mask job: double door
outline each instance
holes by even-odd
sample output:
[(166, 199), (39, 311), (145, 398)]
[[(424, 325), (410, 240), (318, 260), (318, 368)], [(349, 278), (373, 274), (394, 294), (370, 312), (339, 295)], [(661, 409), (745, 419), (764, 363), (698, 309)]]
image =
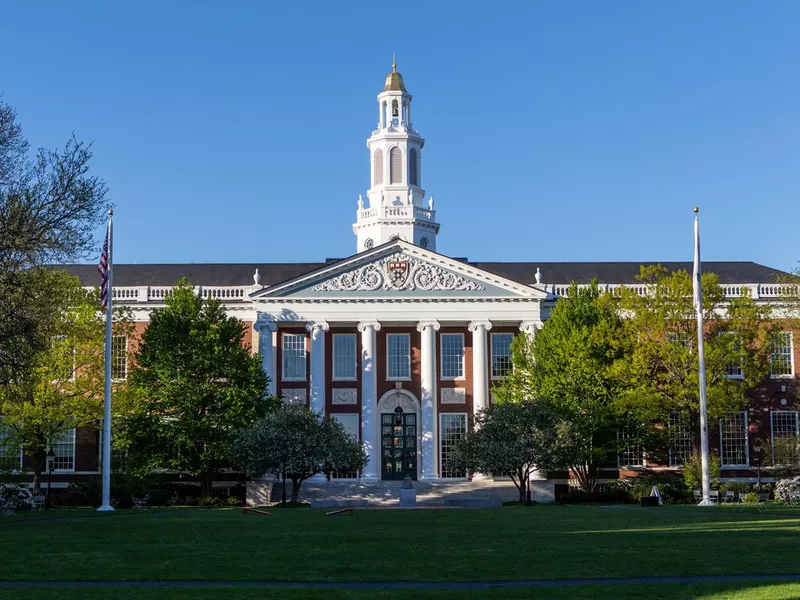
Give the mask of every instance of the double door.
[(407, 474), (412, 480), (417, 480), (417, 431), (416, 414), (401, 413), (382, 413), (381, 418), (382, 480), (403, 480)]

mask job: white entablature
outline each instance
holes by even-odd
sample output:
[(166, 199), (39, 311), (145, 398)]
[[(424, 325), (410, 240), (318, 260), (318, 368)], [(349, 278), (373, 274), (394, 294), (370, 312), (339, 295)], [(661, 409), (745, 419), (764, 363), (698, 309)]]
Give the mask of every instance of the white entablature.
[(436, 238), (440, 225), (436, 222), (433, 198), (425, 199), (425, 191), (421, 186), (422, 149), (425, 141), (414, 128), (411, 119), (411, 106), (412, 96), (407, 92), (401, 75), (393, 64), (392, 71), (387, 77), (383, 90), (378, 96), (379, 118), (377, 127), (367, 141), (370, 157), (370, 187), (367, 193), (367, 203), (359, 195), (356, 222), (352, 227), (357, 239), (357, 253), (396, 239), (401, 239), (431, 250), (436, 250)]

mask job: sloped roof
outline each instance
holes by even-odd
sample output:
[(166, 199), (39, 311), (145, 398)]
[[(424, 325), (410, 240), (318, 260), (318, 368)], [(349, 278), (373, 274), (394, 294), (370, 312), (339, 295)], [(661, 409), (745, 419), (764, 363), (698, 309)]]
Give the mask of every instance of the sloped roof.
[[(253, 285), (255, 269), (259, 270), (261, 285), (271, 286), (283, 282), (327, 265), (329, 261), (313, 263), (201, 263), (179, 264), (114, 264), (114, 284), (121, 286), (171, 286), (178, 278), (185, 277), (194, 285), (219, 286)], [(481, 262), (464, 261), (475, 267), (520, 283), (534, 284), (536, 269), (540, 270), (542, 284), (568, 284), (572, 282), (586, 283), (597, 277), (598, 283), (634, 284), (641, 265), (657, 264), (659, 261), (625, 262)], [(703, 271), (717, 273), (722, 284), (745, 283), (773, 283), (785, 272), (752, 262), (703, 262)], [(67, 272), (78, 277), (84, 285), (97, 285), (99, 280), (95, 264), (71, 264), (62, 266)], [(691, 272), (692, 262), (665, 261), (660, 263), (670, 271), (684, 269)]]

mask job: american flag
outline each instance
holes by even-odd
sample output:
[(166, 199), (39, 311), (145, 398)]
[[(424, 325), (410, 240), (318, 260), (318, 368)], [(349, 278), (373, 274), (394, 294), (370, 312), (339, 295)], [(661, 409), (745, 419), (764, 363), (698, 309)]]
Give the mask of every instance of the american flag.
[(107, 229), (107, 233), (99, 261), (98, 268), (98, 272), (101, 278), (100, 296), (101, 302), (101, 306), (104, 310), (107, 308), (108, 288), (108, 278), (109, 272), (108, 257), (109, 235), (110, 232)]

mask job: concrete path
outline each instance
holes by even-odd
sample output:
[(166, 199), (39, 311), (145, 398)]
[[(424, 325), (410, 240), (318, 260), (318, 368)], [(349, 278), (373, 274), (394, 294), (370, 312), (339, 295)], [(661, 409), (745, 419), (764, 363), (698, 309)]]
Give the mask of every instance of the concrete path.
[(251, 588), (282, 588), (343, 589), (361, 590), (366, 589), (422, 589), (445, 590), (479, 590), (496, 589), (592, 586), (601, 585), (664, 584), (725, 583), (777, 582), (800, 582), (800, 574), (767, 575), (693, 576), (574, 579), (547, 580), (543, 579), (488, 581), (460, 581), (356, 582), (241, 580), (162, 580), (114, 581), (0, 581), (0, 589), (23, 588), (68, 588), (91, 589), (136, 588), (142, 589), (203, 588), (238, 587)]

